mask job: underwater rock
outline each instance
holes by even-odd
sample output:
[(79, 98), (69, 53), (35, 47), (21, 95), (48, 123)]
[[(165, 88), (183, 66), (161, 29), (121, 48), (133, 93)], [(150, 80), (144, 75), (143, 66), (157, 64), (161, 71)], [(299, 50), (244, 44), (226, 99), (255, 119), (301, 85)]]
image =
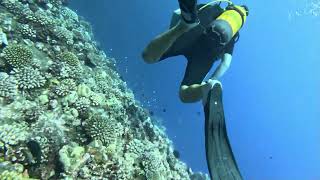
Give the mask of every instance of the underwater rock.
[(4, 47), (8, 45), (7, 35), (3, 32), (1, 28), (0, 29), (0, 44), (3, 48)]
[(89, 97), (89, 96), (91, 92), (90, 88), (86, 85), (84, 84), (80, 84), (77, 88), (77, 94), (81, 97)]
[(88, 155), (89, 154), (85, 155), (85, 151), (84, 147), (82, 147), (75, 143), (71, 143), (68, 145), (66, 145), (62, 147), (59, 151), (59, 159), (62, 164), (63, 164), (64, 172), (67, 174), (71, 174), (81, 168), (82, 165), (85, 164), (88, 159), (89, 159)]
[(195, 174), (191, 175), (191, 180), (210, 180), (209, 176), (205, 174), (201, 173), (193, 173)]
[(149, 117), (148, 111), (141, 106), (116, 70), (116, 59), (110, 57), (98, 47), (98, 43), (94, 39), (91, 26), (66, 6), (67, 0), (0, 0), (0, 44), (0, 97), (0, 179), (75, 179), (93, 179), (142, 180), (146, 179), (155, 180), (188, 180), (203, 177), (190, 171), (186, 165), (178, 159), (178, 156), (160, 123)]
[(27, 180), (29, 179), (29, 175), (28, 175), (27, 171), (24, 171), (23, 165), (17, 163), (13, 164), (7, 161), (2, 162), (1, 160), (0, 162), (0, 179), (5, 180), (12, 180), (10, 179), (19, 180)]

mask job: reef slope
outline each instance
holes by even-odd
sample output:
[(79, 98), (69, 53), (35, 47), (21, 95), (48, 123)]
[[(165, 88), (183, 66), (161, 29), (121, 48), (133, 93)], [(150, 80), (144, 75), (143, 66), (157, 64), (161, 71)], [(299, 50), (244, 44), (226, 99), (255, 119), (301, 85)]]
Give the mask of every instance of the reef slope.
[(129, 180), (133, 179), (142, 180), (173, 180), (204, 179), (208, 177), (199, 173), (194, 174), (185, 164), (175, 157), (173, 146), (161, 126), (153, 122), (147, 111), (141, 107), (131, 91), (121, 79), (115, 68), (116, 61), (97, 47), (89, 24), (82, 19), (73, 11), (66, 7), (66, 1), (60, 0), (0, 0), (0, 7), (0, 140), (0, 179), (100, 179)]

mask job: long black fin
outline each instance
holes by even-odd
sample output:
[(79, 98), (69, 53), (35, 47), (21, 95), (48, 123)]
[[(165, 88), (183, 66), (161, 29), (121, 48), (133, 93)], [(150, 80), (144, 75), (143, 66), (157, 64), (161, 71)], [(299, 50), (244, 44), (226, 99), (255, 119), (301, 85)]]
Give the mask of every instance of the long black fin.
[(220, 84), (216, 83), (209, 93), (207, 103), (204, 107), (205, 117), (205, 141), (207, 161), (209, 172), (212, 180), (243, 180), (233, 154), (227, 134), (223, 105), (222, 100), (222, 89)]

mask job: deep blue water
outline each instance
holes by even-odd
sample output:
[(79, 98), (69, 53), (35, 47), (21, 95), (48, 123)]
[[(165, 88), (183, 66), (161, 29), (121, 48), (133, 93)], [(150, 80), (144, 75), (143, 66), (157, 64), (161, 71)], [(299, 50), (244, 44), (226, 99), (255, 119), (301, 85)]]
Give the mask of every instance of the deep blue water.
[[(319, 73), (320, 61), (319, 31), (320, 27), (320, 17), (307, 11), (314, 7), (316, 12), (320, 12), (320, 8), (315, 6), (319, 1), (296, 0), (274, 1), (265, 2), (261, 1), (245, 0), (234, 3), (246, 3), (250, 9), (250, 15), (245, 26), (241, 31), (240, 41), (236, 44), (233, 61), (230, 69), (222, 79), (224, 91), (224, 101), (229, 137), (239, 166), (245, 180), (320, 180), (320, 77)], [(69, 5), (92, 24), (96, 39), (108, 55), (115, 57), (121, 74), (135, 93), (137, 99), (141, 101), (143, 105), (153, 111), (156, 118), (161, 120), (167, 129), (167, 133), (181, 155), (181, 159), (187, 163), (194, 171), (203, 171), (207, 172), (204, 151), (204, 135), (203, 128), (204, 120), (201, 103), (189, 104), (184, 104), (179, 101), (178, 90), (186, 65), (186, 60), (182, 57), (171, 58), (157, 64), (149, 65), (145, 64), (141, 58), (141, 51), (152, 38), (168, 28), (172, 11), (178, 8), (177, 1), (168, 0), (160, 1), (141, 0), (137, 1), (95, 0), (75, 0)], [(301, 15), (294, 13), (298, 11)]]

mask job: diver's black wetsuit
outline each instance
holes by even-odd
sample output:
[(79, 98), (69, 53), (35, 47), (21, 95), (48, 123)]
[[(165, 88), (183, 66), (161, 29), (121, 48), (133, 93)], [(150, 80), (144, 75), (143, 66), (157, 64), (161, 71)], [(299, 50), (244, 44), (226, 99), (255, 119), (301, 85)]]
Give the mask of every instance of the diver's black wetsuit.
[[(209, 38), (209, 36), (204, 33), (205, 28), (209, 27), (211, 22), (213, 22), (224, 10), (217, 5), (211, 5), (198, 12), (198, 16), (201, 24), (180, 36), (174, 44), (164, 53), (160, 60), (163, 60), (169, 57), (183, 55), (187, 58), (188, 62), (184, 77), (180, 85), (185, 85), (200, 84), (210, 70), (213, 64), (222, 54), (227, 53), (232, 54), (233, 52), (234, 45), (238, 37), (238, 33), (226, 46), (221, 46), (214, 40)], [(179, 19), (176, 14), (174, 15), (171, 23), (170, 28), (174, 26), (178, 23)], [(201, 4), (196, 7), (199, 9), (205, 4)]]

